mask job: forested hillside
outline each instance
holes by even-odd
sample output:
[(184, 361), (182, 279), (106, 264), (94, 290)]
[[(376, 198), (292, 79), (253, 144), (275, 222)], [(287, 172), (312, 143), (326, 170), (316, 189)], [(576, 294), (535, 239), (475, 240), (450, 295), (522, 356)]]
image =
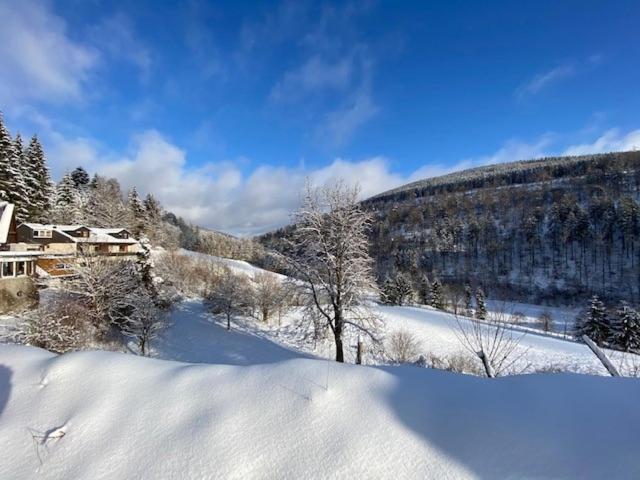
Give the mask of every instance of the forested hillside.
[[(640, 169), (640, 151), (574, 157), (558, 157), (496, 165), (468, 170), (410, 184), (365, 200), (362, 204), (374, 217), (371, 232), (371, 254), (375, 258), (379, 283), (401, 272), (412, 279), (417, 291), (425, 276), (432, 281), (437, 278), (450, 289), (462, 289), (464, 285), (480, 285), (494, 298), (568, 302), (584, 298), (594, 293), (611, 300), (624, 299), (636, 303), (640, 297), (640, 207), (639, 203)], [(278, 240), (286, 231), (282, 230), (262, 237), (263, 243), (278, 248)]]

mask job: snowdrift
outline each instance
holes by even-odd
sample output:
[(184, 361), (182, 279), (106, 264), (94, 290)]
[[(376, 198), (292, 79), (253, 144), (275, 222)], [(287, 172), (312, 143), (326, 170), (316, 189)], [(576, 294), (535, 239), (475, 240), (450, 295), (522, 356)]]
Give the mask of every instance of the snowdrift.
[(86, 479), (113, 478), (149, 479), (246, 478), (640, 478), (640, 408), (640, 381), (573, 375), (532, 375), (489, 380), (412, 367), (378, 368), (342, 365), (315, 359), (296, 359), (254, 366), (194, 365), (106, 352), (80, 352), (57, 356), (36, 348), (0, 344), (0, 478)]

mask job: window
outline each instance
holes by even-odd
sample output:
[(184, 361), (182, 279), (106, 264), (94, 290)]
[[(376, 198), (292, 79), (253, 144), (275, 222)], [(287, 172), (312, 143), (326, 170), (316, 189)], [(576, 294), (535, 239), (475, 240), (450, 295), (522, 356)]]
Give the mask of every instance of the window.
[(119, 251), (122, 252), (127, 252), (127, 246), (125, 245), (120, 245), (119, 247)]
[(52, 238), (52, 231), (50, 230), (34, 230), (33, 235), (34, 238)]
[(13, 277), (14, 275), (14, 262), (2, 262), (2, 277)]
[(26, 266), (27, 262), (25, 261), (17, 261), (19, 262), (15, 262), (16, 268), (16, 276), (25, 276), (26, 274)]

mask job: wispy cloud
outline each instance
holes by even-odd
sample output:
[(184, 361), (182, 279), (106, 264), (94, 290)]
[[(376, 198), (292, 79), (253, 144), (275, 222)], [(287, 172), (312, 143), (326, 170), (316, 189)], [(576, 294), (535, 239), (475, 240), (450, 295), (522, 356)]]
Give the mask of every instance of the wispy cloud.
[(609, 129), (592, 142), (578, 144), (570, 146), (564, 150), (564, 155), (579, 155), (601, 153), (617, 151), (623, 151), (636, 150), (640, 149), (640, 129), (631, 131), (625, 134), (618, 129)]
[(92, 42), (103, 52), (109, 55), (112, 59), (125, 61), (139, 69), (142, 79), (147, 80), (149, 76), (152, 63), (152, 57), (150, 49), (137, 37), (133, 23), (129, 17), (121, 13), (104, 18), (96, 25), (89, 29), (89, 36)]
[(65, 21), (51, 10), (49, 3), (35, 0), (27, 0), (16, 2), (0, 0), (0, 16), (2, 23), (0, 30), (0, 101), (4, 106), (18, 104), (26, 100), (40, 100), (52, 103), (60, 103), (66, 101), (77, 101), (83, 99), (87, 83), (94, 68), (99, 63), (100, 55), (96, 50), (73, 40), (68, 35)]
[(584, 61), (564, 63), (550, 70), (537, 74), (532, 78), (518, 87), (514, 93), (516, 99), (520, 101), (537, 94), (554, 84), (575, 76), (597, 66), (602, 62), (602, 55), (592, 55)]

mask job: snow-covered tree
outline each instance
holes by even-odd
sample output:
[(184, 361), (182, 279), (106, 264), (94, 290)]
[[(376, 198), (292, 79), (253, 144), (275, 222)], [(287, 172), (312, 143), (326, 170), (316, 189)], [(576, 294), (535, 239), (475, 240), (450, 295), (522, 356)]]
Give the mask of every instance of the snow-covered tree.
[(613, 324), (612, 332), (610, 340), (611, 344), (624, 351), (629, 352), (640, 353), (640, 313), (631, 307), (626, 302), (622, 302), (616, 312), (616, 318)]
[(128, 224), (133, 234), (137, 237), (144, 231), (145, 225), (145, 209), (135, 186), (129, 192), (127, 204), (129, 219)]
[(146, 356), (149, 352), (149, 346), (151, 341), (156, 338), (167, 326), (166, 315), (166, 311), (159, 307), (152, 297), (143, 291), (129, 297), (129, 312), (121, 323), (121, 330), (124, 335), (134, 338), (137, 342), (141, 355)]
[(433, 307), (437, 309), (443, 310), (445, 305), (444, 304), (444, 297), (443, 292), (442, 285), (438, 279), (434, 279), (431, 285), (431, 291), (430, 300), (429, 304)]
[(475, 295), (476, 307), (475, 314), (475, 318), (483, 320), (487, 318), (487, 312), (485, 296), (484, 290), (480, 286), (476, 290)]
[(13, 184), (15, 180), (14, 161), (15, 154), (13, 144), (10, 133), (4, 124), (2, 116), (0, 114), (0, 200), (11, 201), (11, 194), (13, 190)]
[(50, 213), (52, 199), (54, 198), (54, 188), (46, 162), (44, 151), (37, 136), (33, 136), (25, 153), (26, 168), (29, 173), (25, 180), (30, 200), (30, 206), (29, 219), (37, 221), (48, 221), (48, 217)]
[(52, 212), (52, 220), (59, 223), (75, 224), (81, 222), (81, 216), (78, 199), (78, 193), (70, 173), (66, 173), (56, 187), (56, 193), (55, 200)]
[(420, 279), (418, 287), (418, 294), (419, 300), (421, 304), (425, 305), (429, 304), (429, 301), (431, 297), (431, 284), (429, 278), (424, 274)]
[(116, 179), (109, 179), (102, 177), (96, 176), (94, 185), (90, 190), (87, 208), (87, 221), (94, 226), (103, 227), (114, 227), (126, 225), (127, 223), (128, 212), (124, 203), (119, 183)]
[(333, 335), (336, 353), (335, 360), (344, 363), (344, 350), (343, 343), (345, 331), (350, 329), (366, 335), (377, 343), (377, 332), (381, 324), (366, 306), (366, 296), (377, 289), (372, 272), (372, 260), (369, 255), (367, 232), (370, 226), (371, 216), (363, 210), (358, 201), (358, 188), (347, 187), (343, 182), (317, 189), (308, 186), (302, 207), (295, 214), (296, 227), (289, 242), (289, 263), (293, 274), (302, 281), (301, 292), (306, 304), (307, 318), (312, 319), (317, 332), (329, 329)]
[(86, 170), (82, 167), (78, 167), (71, 173), (71, 177), (73, 181), (76, 188), (82, 188), (87, 186), (90, 182), (90, 178)]
[(383, 303), (394, 305), (403, 305), (412, 300), (413, 290), (411, 284), (404, 274), (399, 273), (393, 279), (387, 279), (383, 285), (381, 296)]
[(212, 309), (213, 313), (225, 315), (227, 326), (227, 330), (231, 330), (231, 319), (237, 315), (241, 315), (245, 313), (250, 302), (250, 293), (248, 279), (245, 275), (235, 273), (225, 266), (224, 271), (213, 285), (209, 287), (207, 294), (207, 299)]
[(611, 336), (611, 324), (604, 304), (599, 299), (597, 295), (593, 295), (588, 308), (576, 321), (576, 335), (579, 337), (586, 335), (599, 345), (603, 345)]
[(472, 317), (473, 315), (472, 298), (472, 291), (470, 286), (466, 285), (464, 289), (464, 310), (463, 314), (468, 317)]
[(13, 146), (14, 150), (15, 160), (17, 162), (19, 172), (15, 187), (16, 189), (13, 202), (15, 205), (15, 214), (18, 222), (26, 221), (28, 218), (31, 202), (27, 179), (29, 175), (28, 165), (26, 159), (21, 136), (18, 132), (14, 139)]
[(284, 284), (275, 274), (266, 271), (254, 274), (251, 292), (252, 303), (255, 310), (256, 310), (261, 321), (268, 323), (275, 312), (280, 315), (287, 305), (287, 290)]

